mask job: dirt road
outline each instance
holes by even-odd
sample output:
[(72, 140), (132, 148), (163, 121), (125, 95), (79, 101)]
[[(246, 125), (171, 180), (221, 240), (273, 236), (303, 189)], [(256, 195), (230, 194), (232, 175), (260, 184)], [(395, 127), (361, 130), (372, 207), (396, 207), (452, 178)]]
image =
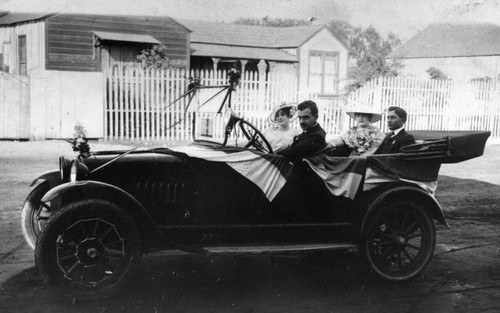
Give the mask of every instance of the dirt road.
[[(451, 230), (439, 226), (436, 252), (432, 261), (422, 277), (404, 284), (394, 284), (383, 282), (370, 273), (364, 259), (355, 253), (298, 253), (267, 255), (212, 256), (166, 253), (145, 256), (139, 277), (130, 284), (124, 294), (110, 300), (91, 302), (74, 302), (63, 297), (43, 284), (34, 266), (33, 251), (24, 243), (20, 228), (20, 207), (29, 190), (28, 184), (36, 174), (56, 168), (59, 154), (72, 155), (69, 145), (63, 142), (0, 142), (0, 239), (0, 312), (500, 312), (500, 175), (497, 170), (500, 159), (500, 146), (488, 146), (483, 157), (458, 164), (443, 166), (436, 196), (444, 208)], [(107, 145), (94, 145), (93, 150), (117, 148)]]

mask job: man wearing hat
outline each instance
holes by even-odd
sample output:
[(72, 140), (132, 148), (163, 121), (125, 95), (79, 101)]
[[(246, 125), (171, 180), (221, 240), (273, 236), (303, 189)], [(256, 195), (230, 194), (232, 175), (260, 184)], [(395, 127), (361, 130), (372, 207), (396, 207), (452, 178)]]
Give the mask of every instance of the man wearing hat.
[(318, 109), (316, 103), (310, 100), (306, 100), (298, 105), (298, 117), (300, 125), (303, 131), (300, 135), (296, 136), (291, 146), (277, 153), (293, 159), (298, 159), (312, 155), (326, 147), (325, 137), (326, 133), (317, 122), (318, 114)]
[(405, 131), (404, 126), (407, 118), (407, 114), (405, 110), (399, 107), (389, 107), (387, 115), (387, 124), (391, 132), (387, 134), (383, 141), (375, 153), (378, 154), (384, 154), (399, 153), (401, 148), (408, 145), (415, 144), (415, 140), (413, 136)]

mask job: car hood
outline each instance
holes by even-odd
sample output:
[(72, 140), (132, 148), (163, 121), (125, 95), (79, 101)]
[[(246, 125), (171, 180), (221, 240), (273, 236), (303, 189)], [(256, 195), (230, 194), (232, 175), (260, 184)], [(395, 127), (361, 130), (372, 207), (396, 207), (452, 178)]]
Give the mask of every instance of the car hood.
[(117, 164), (123, 165), (126, 164), (133, 164), (137, 165), (142, 163), (146, 164), (169, 163), (184, 163), (185, 158), (166, 148), (156, 148), (158, 149), (140, 150), (125, 150), (103, 151), (94, 152), (88, 157), (80, 161), (85, 164), (90, 171), (103, 169), (106, 167), (112, 167)]

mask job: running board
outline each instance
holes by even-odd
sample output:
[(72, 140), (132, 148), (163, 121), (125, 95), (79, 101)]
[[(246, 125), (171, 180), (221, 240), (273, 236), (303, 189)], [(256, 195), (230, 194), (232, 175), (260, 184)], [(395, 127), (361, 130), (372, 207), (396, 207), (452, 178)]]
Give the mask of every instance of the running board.
[(239, 246), (217, 247), (203, 247), (202, 249), (210, 253), (218, 254), (219, 253), (270, 253), (277, 252), (300, 251), (325, 250), (348, 249), (357, 247), (357, 245), (348, 243), (328, 243), (326, 244), (312, 244), (290, 245), (273, 245), (251, 246)]

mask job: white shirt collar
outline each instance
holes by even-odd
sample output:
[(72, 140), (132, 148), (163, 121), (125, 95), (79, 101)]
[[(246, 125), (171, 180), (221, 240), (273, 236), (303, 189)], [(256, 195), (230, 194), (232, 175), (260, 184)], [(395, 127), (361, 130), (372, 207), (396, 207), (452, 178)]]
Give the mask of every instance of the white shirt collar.
[(394, 134), (395, 137), (400, 131), (404, 129), (404, 126), (401, 127), (395, 130), (393, 130)]

